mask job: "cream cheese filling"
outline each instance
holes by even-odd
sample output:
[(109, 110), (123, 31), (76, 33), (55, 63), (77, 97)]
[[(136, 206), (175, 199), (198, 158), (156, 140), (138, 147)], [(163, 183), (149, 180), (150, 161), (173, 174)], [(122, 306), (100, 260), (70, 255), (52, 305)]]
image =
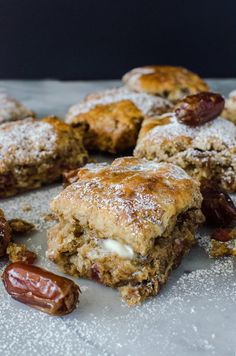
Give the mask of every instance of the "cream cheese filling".
[(135, 254), (133, 250), (129, 245), (123, 244), (117, 241), (110, 239), (106, 239), (102, 241), (102, 248), (109, 253), (117, 254), (119, 257), (131, 259), (133, 258)]

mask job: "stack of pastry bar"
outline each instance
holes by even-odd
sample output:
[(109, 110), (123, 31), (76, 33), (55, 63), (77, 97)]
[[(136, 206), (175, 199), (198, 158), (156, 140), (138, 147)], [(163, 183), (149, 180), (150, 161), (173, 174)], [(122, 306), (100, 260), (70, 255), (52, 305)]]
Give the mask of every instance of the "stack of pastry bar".
[(111, 165), (105, 164), (90, 164), (75, 172), (74, 183), (70, 185), (53, 200), (51, 207), (53, 211), (59, 219), (59, 223), (49, 231), (49, 242), (48, 257), (63, 267), (64, 271), (73, 275), (93, 279), (103, 284), (119, 289), (124, 300), (131, 305), (137, 304), (152, 295), (156, 295), (167, 280), (171, 270), (179, 264), (183, 256), (194, 243), (194, 232), (196, 227), (204, 219), (200, 210), (201, 198), (198, 183), (191, 178), (179, 167), (166, 163), (157, 163), (132, 157), (123, 157), (115, 160)]

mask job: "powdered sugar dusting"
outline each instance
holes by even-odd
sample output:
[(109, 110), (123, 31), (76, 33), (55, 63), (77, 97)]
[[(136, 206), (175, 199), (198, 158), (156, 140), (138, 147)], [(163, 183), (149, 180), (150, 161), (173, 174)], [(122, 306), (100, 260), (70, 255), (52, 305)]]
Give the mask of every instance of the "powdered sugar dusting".
[(229, 98), (234, 98), (236, 102), (236, 89), (232, 91), (229, 93)]
[[(1, 199), (0, 204), (0, 208), (3, 209), (7, 219), (20, 218), (33, 223), (38, 231), (42, 231), (52, 226), (55, 222), (55, 221), (47, 219), (47, 216), (50, 212), (49, 204), (52, 199), (61, 191), (62, 187), (58, 184), (56, 185), (47, 186), (47, 187), (23, 194), (11, 198), (5, 199)], [(24, 208), (27, 206), (27, 209)]]
[[(151, 162), (146, 160), (136, 159), (132, 157), (117, 158), (110, 166), (99, 167), (99, 171), (94, 170), (94, 166), (90, 169), (85, 167), (81, 169), (78, 175), (79, 179), (74, 183), (63, 191), (54, 201), (52, 205), (54, 212), (62, 214), (66, 206), (66, 215), (71, 214), (78, 214), (78, 216), (85, 216), (89, 223), (102, 233), (104, 227), (100, 222), (103, 218), (110, 219), (115, 226), (110, 232), (106, 231), (108, 238), (113, 238), (115, 234), (117, 240), (121, 234), (126, 235), (126, 243), (131, 245), (134, 249), (141, 246), (136, 242), (145, 240), (145, 244), (151, 244), (154, 236), (160, 236), (166, 228), (172, 216), (193, 207), (199, 208), (201, 201), (200, 194), (197, 183), (190, 178), (181, 168), (171, 164)], [(96, 217), (92, 214), (96, 210)], [(76, 205), (76, 211), (73, 210)]]
[(117, 102), (124, 100), (129, 100), (133, 102), (144, 115), (150, 115), (156, 112), (161, 109), (166, 108), (170, 108), (171, 106), (170, 102), (163, 98), (149, 95), (145, 93), (139, 93), (133, 92), (128, 89), (124, 87), (119, 88), (106, 90), (91, 95), (86, 99), (78, 104), (71, 107), (66, 117), (66, 121), (69, 122), (73, 119), (73, 117), (82, 113), (85, 113), (96, 107), (98, 105), (105, 105)]
[[(81, 337), (78, 336), (78, 332), (73, 331), (73, 328), (68, 327), (62, 318), (56, 317), (51, 317), (16, 302), (11, 299), (3, 289), (3, 286), (1, 282), (0, 291), (1, 289), (0, 298), (1, 317), (0, 324), (1, 335), (0, 354), (3, 356), (22, 355), (20, 356), (37, 355), (46, 355), (51, 356), (56, 355), (61, 356), (94, 355), (94, 349), (93, 344), (88, 342)], [(102, 350), (98, 347), (98, 354), (102, 355)], [(106, 353), (104, 349), (104, 356)]]
[(23, 119), (25, 118), (33, 115), (33, 112), (28, 109), (19, 102), (16, 100), (8, 96), (8, 95), (4, 93), (0, 93), (0, 123), (2, 123), (8, 121), (13, 121)]
[[(209, 268), (201, 268), (184, 274), (160, 295), (150, 300), (141, 306), (134, 308), (128, 308), (124, 304), (122, 310), (116, 308), (116, 303), (105, 306), (98, 317), (95, 311), (88, 316), (88, 322), (84, 322), (75, 318), (66, 320), (67, 325), (79, 331), (86, 339), (93, 340), (96, 333), (96, 340), (100, 347), (105, 347), (108, 351), (117, 354), (133, 354), (132, 350), (138, 350), (139, 355), (155, 355), (158, 349), (158, 355), (166, 355), (166, 349), (169, 355), (186, 355), (195, 354), (220, 355), (221, 348), (231, 350), (235, 344), (233, 336), (234, 331), (230, 328), (226, 317), (228, 337), (226, 343), (221, 329), (216, 326), (221, 317), (223, 312), (236, 304), (236, 289), (234, 265), (232, 259), (225, 259), (218, 261), (211, 261)], [(220, 303), (224, 299), (225, 307)], [(208, 328), (203, 327), (207, 324)], [(230, 326), (233, 327), (233, 321)]]
[[(0, 302), (1, 314), (0, 327), (1, 333), (0, 354), (4, 356), (10, 356), (18, 352), (21, 356), (36, 355), (72, 355), (118, 355), (123, 354), (156, 355), (157, 348), (160, 356), (166, 355), (166, 349), (170, 356), (178, 355), (185, 356), (192, 354), (223, 355), (226, 351), (231, 355), (236, 346), (234, 334), (234, 318), (229, 317), (230, 311), (234, 310), (236, 299), (236, 290), (235, 271), (233, 259), (209, 260), (199, 250), (195, 250), (172, 275), (168, 284), (157, 297), (150, 299), (142, 305), (132, 308), (121, 302), (118, 293), (110, 289), (92, 282), (75, 279), (81, 285), (82, 293), (79, 306), (72, 314), (62, 318), (48, 316), (16, 302), (11, 299), (5, 292), (2, 284), (0, 284)], [(51, 269), (53, 265), (48, 262), (44, 267)], [(228, 336), (223, 332), (221, 328), (226, 328)], [(1, 263), (0, 270), (4, 268), (5, 262)], [(195, 267), (198, 260), (198, 268)]]
[(0, 154), (1, 164), (6, 164), (10, 162), (14, 162), (14, 165), (34, 163), (42, 159), (52, 155), (56, 145), (57, 136), (54, 129), (49, 123), (30, 118), (12, 123), (7, 123), (0, 126)]
[[(202, 149), (210, 149), (211, 143), (214, 140), (227, 147), (235, 147), (236, 133), (236, 126), (227, 120), (220, 117), (212, 121), (200, 126), (196, 127), (192, 127), (178, 122), (177, 117), (173, 114), (165, 114), (156, 118), (156, 119), (159, 120), (169, 117), (170, 118), (170, 122), (164, 125), (158, 125), (150, 130), (143, 138), (143, 142), (147, 141), (154, 142), (161, 142), (166, 139), (171, 140), (180, 137), (187, 137), (192, 140), (191, 145), (192, 147)], [(142, 144), (142, 139), (139, 143)]]

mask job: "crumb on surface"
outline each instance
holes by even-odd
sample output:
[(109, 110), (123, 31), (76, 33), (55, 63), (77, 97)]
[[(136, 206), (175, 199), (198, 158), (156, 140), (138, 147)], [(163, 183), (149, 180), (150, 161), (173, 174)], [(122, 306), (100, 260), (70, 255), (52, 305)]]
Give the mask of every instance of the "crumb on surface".
[(37, 254), (35, 252), (31, 251), (23, 244), (18, 244), (11, 242), (10, 242), (7, 248), (7, 254), (11, 262), (23, 262), (29, 264), (33, 264), (37, 258)]
[(31, 223), (22, 219), (15, 218), (8, 221), (13, 233), (18, 234), (22, 234), (27, 233), (31, 231), (35, 228), (34, 224)]

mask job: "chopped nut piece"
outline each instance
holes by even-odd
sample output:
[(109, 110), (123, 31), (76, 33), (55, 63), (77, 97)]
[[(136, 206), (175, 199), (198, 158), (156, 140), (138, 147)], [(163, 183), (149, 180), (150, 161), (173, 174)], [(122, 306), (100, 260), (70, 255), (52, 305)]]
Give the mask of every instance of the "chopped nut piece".
[(6, 253), (6, 249), (8, 245), (12, 238), (12, 233), (11, 228), (9, 224), (5, 218), (4, 213), (0, 208), (0, 257), (4, 256)]
[(32, 210), (32, 206), (30, 204), (24, 203), (21, 205), (21, 210), (25, 212), (30, 211)]
[(234, 228), (232, 229), (218, 229), (214, 231), (213, 232), (211, 236), (210, 248), (209, 253), (210, 257), (221, 257), (228, 256), (233, 255), (231, 256), (236, 256), (236, 229)]
[(74, 169), (76, 170), (71, 170), (63, 173), (63, 184), (64, 188), (73, 183), (78, 179), (78, 169)]
[(7, 292), (11, 295), (11, 297), (34, 308), (51, 315), (64, 315), (72, 312), (75, 308), (78, 302), (80, 289), (71, 279), (56, 275), (41, 268), (20, 262), (9, 264), (2, 275), (2, 279)]
[(52, 221), (56, 220), (56, 218), (54, 214), (52, 213), (47, 213), (49, 214), (44, 214), (43, 217), (44, 221)]
[(6, 251), (9, 257), (9, 260), (12, 262), (24, 262), (28, 264), (33, 264), (37, 258), (37, 256), (35, 252), (28, 250), (26, 246), (24, 244), (20, 244), (12, 243), (12, 242), (8, 244), (7, 251)]
[(210, 257), (216, 258), (219, 257), (229, 256), (233, 254), (231, 249), (224, 243), (220, 242), (216, 240), (211, 240), (211, 243), (209, 253)]
[(24, 220), (20, 219), (16, 218), (18, 219), (12, 219), (8, 221), (13, 233), (20, 234), (26, 233), (33, 230), (35, 228), (34, 224), (28, 222)]

